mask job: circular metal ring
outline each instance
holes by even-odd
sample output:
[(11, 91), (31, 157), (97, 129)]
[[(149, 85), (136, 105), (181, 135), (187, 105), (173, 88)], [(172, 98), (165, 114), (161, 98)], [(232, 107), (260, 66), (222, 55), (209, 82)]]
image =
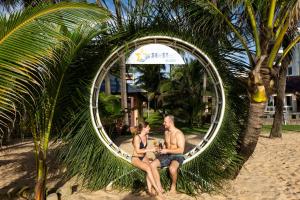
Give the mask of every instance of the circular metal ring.
[(94, 79), (91, 90), (90, 99), (90, 111), (92, 119), (93, 126), (102, 143), (116, 156), (129, 162), (131, 162), (131, 156), (127, 153), (114, 144), (114, 143), (108, 136), (102, 125), (101, 120), (99, 114), (98, 105), (98, 101), (100, 89), (101, 84), (105, 77), (107, 73), (113, 65), (118, 59), (120, 55), (129, 50), (137, 48), (147, 44), (162, 44), (171, 47), (187, 51), (197, 58), (197, 59), (204, 67), (207, 72), (210, 76), (212, 80), (213, 85), (216, 92), (216, 105), (213, 122), (209, 128), (202, 141), (191, 150), (184, 155), (186, 159), (185, 158), (184, 164), (188, 162), (194, 158), (198, 156), (210, 145), (218, 133), (222, 123), (224, 115), (225, 109), (225, 95), (222, 80), (214, 64), (205, 53), (195, 46), (187, 42), (180, 39), (174, 37), (164, 36), (150, 36), (137, 39), (122, 46), (117, 49), (103, 62), (98, 71)]

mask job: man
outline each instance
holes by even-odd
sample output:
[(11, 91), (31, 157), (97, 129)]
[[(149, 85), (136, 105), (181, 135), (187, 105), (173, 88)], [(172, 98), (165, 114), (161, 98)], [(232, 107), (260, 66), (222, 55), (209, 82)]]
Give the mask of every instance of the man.
[(155, 180), (159, 188), (163, 193), (163, 190), (161, 185), (159, 173), (157, 168), (160, 167), (160, 168), (167, 167), (169, 166), (169, 170), (172, 182), (170, 190), (171, 191), (169, 192), (176, 193), (176, 183), (178, 174), (178, 170), (179, 166), (183, 163), (184, 159), (183, 154), (185, 146), (185, 139), (183, 134), (180, 130), (175, 127), (174, 120), (174, 116), (170, 115), (169, 115), (164, 118), (164, 122), (163, 124), (165, 128), (165, 147), (158, 152), (160, 152), (160, 156), (151, 163), (151, 167), (153, 174)]

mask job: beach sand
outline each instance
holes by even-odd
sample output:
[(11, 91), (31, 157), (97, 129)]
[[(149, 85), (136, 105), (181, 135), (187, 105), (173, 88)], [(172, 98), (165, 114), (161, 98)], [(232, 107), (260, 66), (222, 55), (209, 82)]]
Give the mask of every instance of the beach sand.
[[(283, 133), (283, 139), (268, 139), (264, 133), (260, 138), (254, 153), (252, 157), (248, 160), (235, 180), (228, 180), (224, 186), (224, 189), (220, 193), (212, 194), (203, 193), (194, 198), (184, 194), (171, 194), (167, 193), (164, 195), (166, 200), (192, 200), (196, 199), (203, 200), (278, 200), (300, 200), (300, 133), (293, 132)], [(19, 188), (25, 185), (33, 186), (34, 174), (34, 159), (31, 142), (23, 142), (25, 143), (4, 147), (0, 152), (0, 196), (6, 193), (13, 188)], [(118, 192), (120, 191), (104, 191), (106, 190), (93, 191), (79, 190), (70, 195), (65, 196), (61, 199), (72, 200), (130, 200), (155, 199), (154, 197), (150, 197), (144, 192), (137, 194), (133, 194), (128, 191)], [(50, 171), (48, 188), (60, 186), (67, 187), (60, 183), (59, 175), (53, 173), (57, 170), (55, 168)]]

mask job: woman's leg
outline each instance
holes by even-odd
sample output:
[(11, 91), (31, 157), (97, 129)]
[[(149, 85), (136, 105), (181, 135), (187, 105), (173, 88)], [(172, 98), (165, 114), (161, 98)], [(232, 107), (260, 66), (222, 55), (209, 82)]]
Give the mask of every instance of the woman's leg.
[(154, 179), (155, 179), (155, 182), (162, 193), (164, 192), (163, 188), (162, 187), (160, 179), (160, 175), (158, 171), (158, 167), (162, 166), (161, 165), (159, 160), (157, 159), (155, 159), (150, 165)]
[(157, 186), (154, 180), (154, 179), (151, 168), (149, 164), (144, 162), (137, 158), (133, 158), (132, 160), (132, 164), (137, 167), (141, 169), (146, 172), (148, 177), (151, 184), (155, 189), (159, 196), (163, 195), (162, 194), (158, 187)]
[[(151, 195), (155, 195), (155, 193), (156, 192), (152, 191), (152, 185), (148, 175), (147, 173), (146, 178), (148, 193)], [(143, 162), (144, 162), (150, 165), (150, 160), (145, 156), (143, 160)]]
[(150, 196), (155, 195), (155, 191), (152, 190), (152, 185), (150, 180), (148, 174), (146, 176), (147, 188), (149, 195), (152, 195)]

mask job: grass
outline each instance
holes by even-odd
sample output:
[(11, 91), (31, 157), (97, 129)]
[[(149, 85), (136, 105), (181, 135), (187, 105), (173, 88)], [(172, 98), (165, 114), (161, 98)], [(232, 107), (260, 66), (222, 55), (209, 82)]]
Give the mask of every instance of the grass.
[[(300, 132), (300, 125), (282, 125), (282, 129), (284, 132), (289, 131)], [(270, 132), (272, 127), (272, 125), (263, 125), (263, 131), (267, 131)]]

